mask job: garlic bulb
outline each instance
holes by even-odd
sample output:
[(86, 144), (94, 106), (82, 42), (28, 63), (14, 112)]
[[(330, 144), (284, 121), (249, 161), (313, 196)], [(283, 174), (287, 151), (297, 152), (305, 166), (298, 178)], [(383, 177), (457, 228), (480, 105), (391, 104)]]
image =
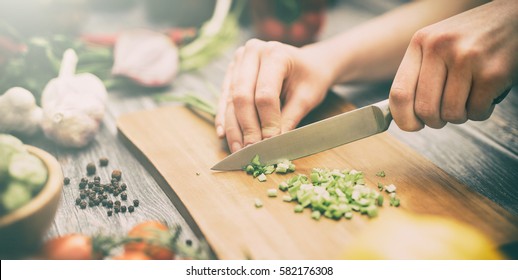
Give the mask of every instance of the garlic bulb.
[(75, 67), (77, 63), (77, 55), (73, 50), (69, 49), (65, 52), (60, 71), (59, 76), (51, 80), (46, 86), (43, 92), (41, 102), (44, 114), (42, 125), (43, 130), (46, 136), (51, 139), (62, 145), (70, 147), (82, 147), (86, 145), (93, 139), (99, 128), (104, 115), (107, 96), (106, 88), (100, 79), (94, 75), (89, 73), (84, 73), (75, 75)]

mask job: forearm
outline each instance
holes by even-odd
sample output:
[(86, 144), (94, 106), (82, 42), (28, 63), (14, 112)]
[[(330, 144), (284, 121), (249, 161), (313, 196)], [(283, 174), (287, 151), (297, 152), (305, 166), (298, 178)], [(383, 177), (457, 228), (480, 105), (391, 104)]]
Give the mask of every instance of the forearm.
[(332, 38), (306, 47), (308, 51), (319, 55), (319, 60), (327, 65), (329, 73), (333, 78), (331, 84), (384, 80), (392, 78), (396, 71), (412, 36), (418, 30), (423, 27), (477, 6), (489, 1), (481, 0), (423, 0), (406, 4), (349, 30)]

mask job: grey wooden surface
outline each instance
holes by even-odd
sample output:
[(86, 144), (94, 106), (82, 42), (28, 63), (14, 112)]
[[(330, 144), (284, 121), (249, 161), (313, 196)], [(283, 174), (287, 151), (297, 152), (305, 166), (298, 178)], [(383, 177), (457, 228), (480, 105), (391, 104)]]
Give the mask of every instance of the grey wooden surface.
[[(107, 111), (101, 130), (91, 145), (82, 149), (63, 149), (46, 140), (42, 136), (26, 140), (28, 143), (42, 148), (55, 155), (61, 164), (64, 175), (72, 178), (72, 183), (64, 187), (55, 220), (45, 238), (57, 236), (72, 232), (91, 234), (99, 233), (121, 235), (128, 231), (135, 224), (145, 220), (156, 219), (162, 220), (171, 225), (180, 225), (183, 229), (181, 239), (192, 239), (196, 245), (202, 237), (193, 223), (188, 223), (178, 210), (179, 206), (172, 203), (151, 176), (117, 136), (116, 119), (122, 114), (139, 110), (171, 105), (167, 103), (156, 103), (154, 97), (157, 93), (112, 91), (109, 95)], [(426, 129), (413, 133), (402, 132), (393, 123), (388, 132), (414, 149), (455, 178), (499, 204), (512, 213), (518, 214), (518, 126), (516, 121), (518, 114), (518, 96), (512, 91), (507, 98), (498, 106), (490, 119), (484, 122), (471, 122), (461, 125), (449, 125), (440, 130)], [(102, 155), (108, 157), (110, 162), (107, 168), (98, 168), (98, 174), (106, 181), (112, 169), (120, 169), (123, 173), (123, 181), (127, 183), (129, 199), (138, 198), (142, 204), (134, 213), (120, 214), (108, 217), (103, 207), (95, 207), (82, 210), (73, 203), (79, 192), (77, 185), (80, 178), (86, 175), (85, 165), (89, 162), (97, 162)], [(219, 87), (227, 64), (231, 58), (233, 47), (227, 53), (200, 71), (192, 73), (183, 73), (176, 79), (167, 94), (180, 95), (186, 92), (196, 92), (213, 101), (217, 100), (207, 85), (211, 84)], [(322, 37), (330, 36), (384, 11), (391, 5), (371, 6), (365, 5), (361, 0), (351, 2), (339, 2), (328, 14), (328, 20)], [(380, 84), (350, 87), (346, 86), (335, 87), (335, 91), (358, 106), (366, 105), (387, 97), (389, 82)], [(128, 14), (100, 15), (91, 18), (86, 27), (93, 30), (101, 25), (104, 30), (117, 30), (126, 26), (145, 26), (137, 10)], [(246, 41), (250, 36), (249, 30), (244, 29), (235, 47)]]

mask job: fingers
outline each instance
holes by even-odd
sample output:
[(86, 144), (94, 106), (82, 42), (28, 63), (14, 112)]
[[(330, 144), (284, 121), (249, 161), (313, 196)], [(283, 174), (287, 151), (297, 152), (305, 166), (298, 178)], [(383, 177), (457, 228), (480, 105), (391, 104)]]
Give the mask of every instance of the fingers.
[(426, 125), (433, 128), (441, 128), (445, 126), (446, 122), (441, 119), (441, 103), (444, 85), (446, 78), (446, 67), (444, 64), (443, 60), (432, 52), (425, 50), (421, 66), (417, 86), (414, 107), (415, 115)]
[(236, 62), (236, 67), (234, 67), (233, 75), (230, 87), (230, 93), (234, 105), (235, 115), (241, 129), (243, 138), (241, 143), (243, 147), (261, 140), (262, 136), (260, 126), (254, 101), (256, 82), (260, 65), (260, 49), (262, 42), (258, 40), (251, 40), (246, 43), (244, 52), (240, 58)]
[[(310, 104), (308, 103), (307, 98), (294, 98), (286, 103), (282, 110), (282, 119), (281, 132), (283, 133), (295, 129), (305, 115), (307, 115), (312, 108)], [(308, 90), (304, 90), (303, 88), (299, 88), (298, 94), (301, 96), (305, 96), (309, 97), (310, 95), (315, 93)]]
[(468, 65), (463, 61), (457, 61), (448, 67), (449, 70), (447, 80), (444, 89), (441, 105), (441, 119), (446, 122), (457, 124), (463, 123), (467, 121), (467, 112), (466, 107), (468, 96), (470, 95), (472, 79), (471, 72)]
[(393, 118), (396, 123), (402, 130), (411, 131), (416, 131), (421, 129), (424, 127), (423, 123), (416, 115), (414, 111), (414, 105), (415, 95), (421, 67), (422, 55), (419, 45), (412, 40), (412, 41), (407, 50), (396, 74), (389, 95), (389, 104)]
[(255, 101), (257, 112), (260, 118), (262, 137), (265, 138), (269, 138), (281, 133), (281, 106), (279, 97), (282, 90), (283, 82), (284, 79), (287, 75), (287, 62), (285, 62), (285, 57), (279, 49), (279, 43), (275, 42), (267, 42), (261, 63), (255, 93)]
[[(233, 60), (227, 68), (222, 85), (221, 94), (218, 103), (218, 107), (217, 112), (215, 118), (215, 124), (217, 136), (220, 138), (225, 138), (225, 116), (226, 108), (229, 96), (230, 86), (234, 64), (235, 64)], [(236, 52), (244, 51), (239, 49)]]

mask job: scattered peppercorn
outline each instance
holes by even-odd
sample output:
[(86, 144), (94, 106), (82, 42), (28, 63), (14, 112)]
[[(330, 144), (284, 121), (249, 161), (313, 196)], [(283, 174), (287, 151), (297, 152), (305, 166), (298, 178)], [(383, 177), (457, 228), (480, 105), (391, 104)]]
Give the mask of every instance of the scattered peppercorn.
[(121, 199), (125, 201), (127, 200), (127, 193), (126, 192), (122, 192), (121, 195)]
[(123, 190), (121, 191), (125, 191), (127, 188), (127, 184), (126, 183), (122, 183), (120, 186), (120, 188)]
[(121, 205), (121, 201), (117, 200), (114, 202), (114, 205), (120, 206)]
[(82, 189), (84, 189), (86, 187), (87, 183), (82, 181), (79, 183), (79, 188)]
[(88, 183), (88, 179), (86, 177), (82, 177), (84, 178), (81, 178), (81, 182)]
[(121, 212), (124, 213), (126, 212), (127, 208), (125, 205), (122, 205), (120, 208)]
[(113, 201), (112, 200), (108, 200), (107, 204), (109, 208), (110, 206), (110, 208), (113, 207)]
[(112, 210), (108, 210), (107, 213), (108, 216), (112, 216), (113, 212)]
[(139, 205), (139, 201), (140, 200), (137, 199), (133, 200), (133, 205), (136, 207), (140, 206)]
[(101, 157), (99, 160), (99, 162), (100, 166), (104, 167), (108, 165), (109, 161), (108, 158), (104, 157)]
[(83, 201), (80, 202), (80, 207), (81, 209), (85, 209), (87, 205), (87, 202), (83, 200)]
[(64, 180), (64, 184), (67, 185), (70, 183), (70, 178), (69, 177), (65, 177)]
[(101, 202), (102, 206), (107, 206), (108, 200), (107, 199), (103, 199)]
[(114, 178), (118, 181), (120, 181), (122, 174), (122, 172), (121, 171), (116, 169), (117, 170), (113, 170), (112, 173), (112, 178)]
[(186, 245), (190, 247), (191, 245), (192, 247), (192, 240), (191, 239), (187, 239), (186, 241)]
[(95, 204), (93, 200), (89, 200), (88, 205), (91, 207), (95, 206)]
[(134, 212), (134, 207), (132, 206), (128, 206), (128, 210), (130, 213)]
[(94, 181), (99, 182), (101, 181), (99, 180), (101, 180), (99, 176), (95, 176), (94, 179)]
[(120, 207), (114, 207), (114, 211), (115, 213), (119, 213), (120, 211)]
[(82, 199), (80, 198), (76, 198), (75, 202), (77, 206), (78, 205), (81, 203)]
[(94, 163), (92, 162), (91, 162), (87, 164), (86, 169), (87, 171), (87, 175), (92, 175), (96, 173), (96, 167)]
[(93, 188), (94, 186), (94, 182), (90, 181), (91, 182), (88, 182), (87, 186), (88, 184), (88, 188)]
[(85, 196), (87, 196), (85, 192), (80, 192), (80, 198), (83, 199), (87, 197)]
[(104, 194), (103, 193), (102, 198), (107, 200), (108, 199), (108, 195), (107, 194)]

